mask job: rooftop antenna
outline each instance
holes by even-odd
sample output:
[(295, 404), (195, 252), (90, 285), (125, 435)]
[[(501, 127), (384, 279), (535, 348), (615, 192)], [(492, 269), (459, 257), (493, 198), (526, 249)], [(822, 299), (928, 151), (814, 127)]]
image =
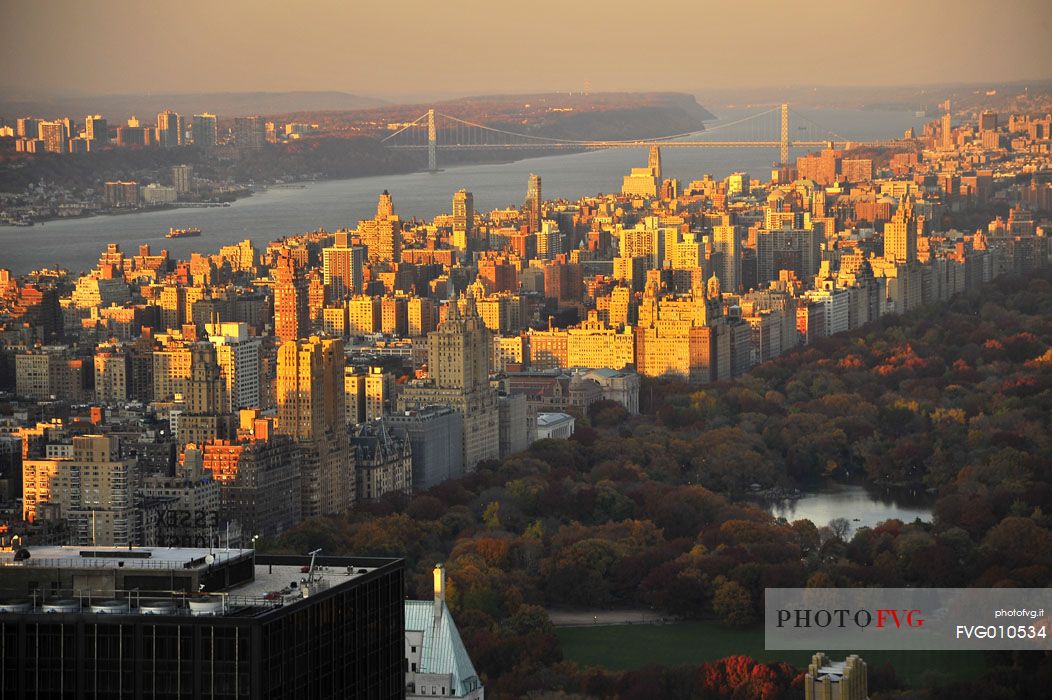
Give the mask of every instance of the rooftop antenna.
[(309, 567), (307, 581), (308, 584), (313, 583), (314, 570), (315, 560), (316, 556), (323, 550), (320, 548), (312, 551), (308, 553), (311, 557), (310, 565)]

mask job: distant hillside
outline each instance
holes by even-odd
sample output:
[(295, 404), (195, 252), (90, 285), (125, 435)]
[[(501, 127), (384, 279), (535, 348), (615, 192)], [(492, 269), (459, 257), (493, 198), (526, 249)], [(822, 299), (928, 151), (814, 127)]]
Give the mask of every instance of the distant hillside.
[(537, 106), (542, 105), (555, 109), (571, 108), (577, 111), (604, 111), (658, 107), (663, 108), (679, 108), (694, 119), (711, 120), (717, 119), (688, 93), (668, 92), (604, 92), (600, 93), (553, 93), (475, 96), (449, 100), (438, 104), (439, 108), (498, 109), (507, 105)]
[(87, 114), (101, 114), (114, 122), (123, 120), (130, 116), (148, 117), (168, 108), (185, 115), (208, 112), (224, 117), (251, 115), (269, 115), (301, 111), (340, 111), (368, 109), (388, 104), (381, 99), (341, 92), (294, 91), (290, 92), (182, 93), (138, 95), (83, 96), (64, 98), (7, 99), (0, 95), (0, 114), (10, 119), (23, 115), (32, 115), (44, 118), (66, 116), (81, 117)]
[(662, 136), (704, 130), (704, 121), (716, 118), (690, 95), (683, 93), (559, 93), (476, 96), (434, 103), (399, 104), (354, 111), (320, 111), (300, 110), (280, 116), (280, 120), (318, 123), (320, 135), (362, 135), (381, 136), (387, 133), (383, 125), (405, 123), (416, 119), (433, 107), (439, 113), (476, 123), (520, 133), (560, 138), (641, 138)]
[(907, 111), (924, 110), (934, 117), (944, 111), (939, 105), (949, 98), (954, 114), (969, 114), (988, 109), (1000, 112), (1019, 112), (1033, 114), (1045, 114), (1052, 106), (1052, 80), (888, 86), (811, 86), (805, 85), (756, 88), (749, 87), (700, 89), (695, 92), (698, 99), (712, 105), (730, 107), (773, 106), (784, 101), (801, 108), (838, 108), (903, 110)]
[[(439, 109), (454, 116), (477, 113), (487, 114), (483, 124), (557, 138), (580, 139), (595, 138), (599, 139), (646, 138), (703, 130), (705, 121), (717, 118), (690, 95), (682, 93), (603, 93), (587, 95), (581, 93), (572, 95), (554, 94), (474, 97), (455, 100), (438, 105)], [(508, 105), (520, 105), (523, 109), (507, 109)]]

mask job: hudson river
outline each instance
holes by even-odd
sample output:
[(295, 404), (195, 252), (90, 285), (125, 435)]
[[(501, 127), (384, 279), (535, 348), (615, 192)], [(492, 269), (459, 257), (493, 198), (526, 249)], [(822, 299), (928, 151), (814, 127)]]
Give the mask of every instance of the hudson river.
[[(583, 196), (620, 191), (621, 178), (632, 167), (646, 166), (646, 149), (614, 149), (601, 151), (542, 157), (501, 164), (457, 166), (435, 173), (416, 173), (307, 183), (301, 188), (274, 188), (220, 208), (191, 208), (50, 222), (29, 227), (0, 227), (0, 266), (19, 274), (44, 266), (59, 265), (75, 271), (90, 269), (107, 243), (118, 242), (127, 253), (134, 253), (140, 243), (150, 243), (155, 251), (165, 248), (175, 257), (187, 258), (192, 250), (208, 252), (249, 237), (259, 247), (280, 236), (314, 230), (356, 226), (358, 220), (374, 215), (377, 195), (386, 188), (392, 194), (396, 211), (403, 219), (428, 218), (450, 210), (452, 194), (462, 186), (473, 193), (476, 211), (522, 205), (529, 173), (541, 174), (544, 198), (576, 199)], [(682, 185), (709, 172), (718, 179), (740, 169), (759, 179), (769, 179), (772, 162), (779, 156), (772, 148), (710, 149), (665, 148), (662, 152), (663, 176), (679, 178)], [(824, 109), (796, 111), (847, 138), (884, 139), (899, 137), (907, 127), (919, 128), (924, 121), (910, 112), (869, 111)], [(163, 238), (169, 227), (199, 227), (202, 237), (173, 240)], [(764, 110), (713, 110), (722, 120), (708, 123), (709, 128)], [(749, 133), (730, 127), (720, 132), (720, 139), (750, 138)], [(793, 158), (805, 151), (793, 149)]]

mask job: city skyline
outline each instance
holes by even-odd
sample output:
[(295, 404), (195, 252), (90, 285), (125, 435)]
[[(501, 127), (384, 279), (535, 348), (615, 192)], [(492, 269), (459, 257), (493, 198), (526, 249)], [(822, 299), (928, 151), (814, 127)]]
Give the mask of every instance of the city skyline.
[[(397, 99), (545, 91), (700, 90), (744, 87), (917, 85), (1038, 80), (1052, 78), (1052, 49), (1043, 39), (1052, 29), (1052, 10), (1038, 0), (1014, 0), (994, 6), (978, 2), (913, 4), (896, 0), (876, 6), (786, 8), (755, 0), (730, 7), (692, 6), (670, 9), (668, 18), (642, 30), (636, 22), (596, 1), (557, 6), (544, 0), (530, 10), (542, 17), (554, 9), (559, 13), (535, 35), (505, 31), (517, 11), (473, 0), (460, 3), (456, 12), (438, 4), (414, 2), (396, 15), (377, 3), (347, 7), (333, 2), (301, 10), (292, 23), (271, 4), (235, 2), (207, 6), (212, 22), (201, 24), (193, 2), (162, 18), (154, 7), (122, 1), (108, 3), (110, 13), (89, 13), (74, 23), (51, 22), (78, 6), (65, 0), (41, 3), (11, 2), (8, 8), (20, 18), (0, 28), (0, 59), (20, 70), (1, 79), (5, 92), (112, 95), (162, 92), (332, 90)], [(852, 27), (867, 27), (887, 21), (889, 41), (910, 51), (885, 51), (871, 71), (838, 57), (858, 48)], [(996, 51), (977, 48), (974, 43), (935, 41), (934, 36), (978, 36), (1001, 24), (1013, 24), (1013, 41), (998, 43)], [(63, 56), (89, 54), (97, 45), (122, 44), (122, 52), (94, 52), (92, 61), (70, 62), (59, 59), (51, 47), (61, 43)], [(633, 49), (651, 40), (661, 51), (660, 71), (639, 60)], [(726, 70), (698, 71), (703, 56), (736, 56)], [(451, 51), (448, 38), (458, 31), (467, 36), (465, 46)], [(397, 34), (357, 30), (398, 24)], [(824, 53), (802, 49), (809, 45), (823, 46)], [(359, 61), (362, 55), (379, 56), (381, 60)], [(188, 51), (187, 37), (193, 37), (194, 51)]]
[(1047, 0), (784, 4), (772, 0), (644, 6), (605, 2), (271, 2), (5, 0), (0, 6), (0, 543), (0, 696), (484, 699), (736, 698), (874, 700), (1045, 697), (1052, 669), (1047, 595), (1052, 587), (1052, 240), (1052, 4)]

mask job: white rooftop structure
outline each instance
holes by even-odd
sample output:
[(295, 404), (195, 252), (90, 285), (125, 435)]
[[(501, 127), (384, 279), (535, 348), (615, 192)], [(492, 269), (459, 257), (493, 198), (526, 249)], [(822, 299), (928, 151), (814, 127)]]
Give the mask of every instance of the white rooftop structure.
[(406, 699), (413, 700), (437, 696), (461, 698), (468, 700), (484, 700), (484, 689), (461, 639), (453, 618), (445, 603), (445, 571), (440, 563), (434, 570), (434, 601), (405, 600), (405, 654), (407, 662), (406, 681)]
[(575, 418), (570, 414), (555, 412), (543, 412), (537, 414), (537, 440), (549, 438), (560, 439), (567, 439), (574, 433)]

